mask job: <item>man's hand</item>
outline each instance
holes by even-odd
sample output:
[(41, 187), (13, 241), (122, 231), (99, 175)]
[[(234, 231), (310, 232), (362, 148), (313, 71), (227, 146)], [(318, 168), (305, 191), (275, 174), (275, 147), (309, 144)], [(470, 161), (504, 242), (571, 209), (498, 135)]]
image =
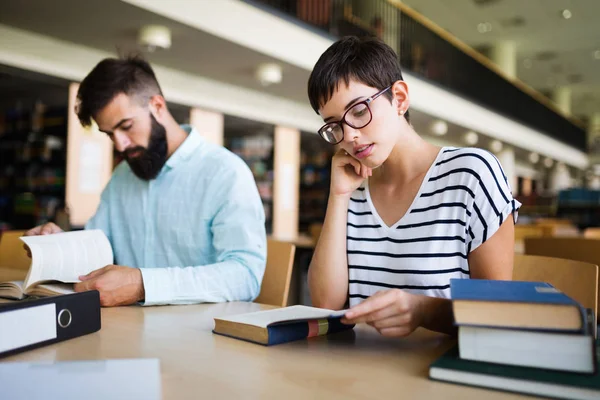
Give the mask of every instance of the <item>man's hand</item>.
[[(50, 222), (36, 227), (29, 230), (25, 232), (24, 236), (35, 236), (53, 234), (60, 233), (64, 231), (54, 223)], [(31, 259), (31, 251), (27, 245), (23, 245), (23, 247), (27, 252), (28, 255)]]
[(78, 278), (83, 282), (75, 283), (75, 291), (79, 292), (91, 290), (98, 290), (100, 293), (100, 298), (101, 306), (108, 307), (133, 304), (144, 299), (145, 295), (141, 271), (137, 268), (115, 265), (109, 265)]
[(423, 296), (414, 295), (398, 289), (392, 289), (378, 292), (361, 303), (349, 309), (342, 320), (342, 323), (349, 324), (355, 324), (364, 322), (376, 328), (381, 335), (397, 337), (406, 336), (413, 332), (417, 327), (421, 326), (424, 318), (423, 311), (421, 305)]
[(25, 236), (32, 236), (45, 235), (59, 233), (63, 232), (62, 229), (55, 224), (51, 222), (44, 224), (31, 229), (27, 231), (24, 235)]

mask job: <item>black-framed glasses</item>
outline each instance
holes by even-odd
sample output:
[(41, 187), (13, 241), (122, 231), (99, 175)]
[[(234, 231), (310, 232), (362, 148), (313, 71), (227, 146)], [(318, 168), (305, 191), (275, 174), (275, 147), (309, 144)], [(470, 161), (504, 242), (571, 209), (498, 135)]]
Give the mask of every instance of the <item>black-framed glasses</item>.
[(345, 112), (340, 121), (331, 121), (322, 126), (318, 131), (319, 135), (327, 142), (334, 145), (339, 143), (343, 140), (344, 134), (343, 125), (344, 123), (355, 129), (361, 129), (368, 125), (372, 120), (372, 113), (370, 109), (369, 104), (391, 88), (393, 86), (388, 86), (388, 87), (376, 93), (370, 97), (353, 105)]

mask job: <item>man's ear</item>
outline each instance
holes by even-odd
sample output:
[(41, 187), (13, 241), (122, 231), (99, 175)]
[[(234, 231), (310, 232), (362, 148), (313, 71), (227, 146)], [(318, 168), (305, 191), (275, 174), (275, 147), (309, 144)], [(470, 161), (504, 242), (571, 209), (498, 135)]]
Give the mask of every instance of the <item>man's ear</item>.
[(398, 113), (398, 115), (404, 115), (408, 109), (410, 105), (409, 95), (408, 91), (408, 87), (405, 81), (400, 80), (395, 82), (392, 86), (391, 91), (393, 98), (392, 104), (395, 106)]
[(167, 112), (167, 108), (166, 101), (162, 95), (155, 95), (150, 98), (149, 107), (155, 118), (159, 121), (165, 116)]

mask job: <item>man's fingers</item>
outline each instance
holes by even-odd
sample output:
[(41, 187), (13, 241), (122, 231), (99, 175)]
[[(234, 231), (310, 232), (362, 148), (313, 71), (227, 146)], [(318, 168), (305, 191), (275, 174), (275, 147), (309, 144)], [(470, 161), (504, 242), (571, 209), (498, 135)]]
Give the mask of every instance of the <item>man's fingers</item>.
[(92, 290), (96, 289), (95, 288), (94, 283), (95, 285), (95, 281), (87, 280), (89, 281), (85, 281), (78, 283), (75, 284), (74, 287), (75, 292), (82, 292)]
[(42, 224), (42, 226), (38, 226), (29, 230), (24, 233), (24, 236), (36, 236), (41, 234), (41, 230), (43, 226)]
[(105, 266), (105, 267), (95, 270), (85, 275), (79, 276), (79, 279), (82, 281), (86, 281), (92, 279), (105, 272), (110, 266)]

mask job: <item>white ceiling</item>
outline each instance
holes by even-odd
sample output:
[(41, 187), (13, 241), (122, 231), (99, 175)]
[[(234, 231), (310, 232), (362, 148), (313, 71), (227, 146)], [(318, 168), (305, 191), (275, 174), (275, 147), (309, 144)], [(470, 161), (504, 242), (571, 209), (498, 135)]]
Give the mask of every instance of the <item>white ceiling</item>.
[[(595, 60), (593, 52), (600, 49), (600, 0), (402, 0), (408, 5), (474, 48), (483, 48), (502, 40), (513, 40), (517, 46), (517, 76), (524, 82), (540, 91), (549, 92), (558, 86), (570, 86), (573, 92), (572, 103), (572, 112), (578, 116), (588, 116), (594, 112), (600, 112), (600, 60)], [(483, 22), (492, 23), (492, 32), (478, 33), (477, 25)], [(560, 13), (565, 9), (571, 10), (572, 17), (566, 21)], [(531, 68), (524, 67), (530, 62), (524, 60), (530, 60)]]
[[(159, 51), (152, 53), (144, 53), (144, 57), (151, 62), (185, 72), (303, 102), (307, 102), (306, 87), (308, 72), (298, 67), (280, 61), (239, 45), (118, 0), (1, 0), (0, 23), (14, 27), (97, 49), (120, 54), (127, 54), (141, 51), (137, 45), (137, 33), (142, 26), (150, 24), (159, 24), (169, 27), (172, 32), (172, 47), (167, 51)], [(276, 62), (282, 66), (284, 79), (282, 84), (263, 88), (253, 75), (255, 68), (262, 62)], [(215, 0), (202, 0), (208, 3)]]

